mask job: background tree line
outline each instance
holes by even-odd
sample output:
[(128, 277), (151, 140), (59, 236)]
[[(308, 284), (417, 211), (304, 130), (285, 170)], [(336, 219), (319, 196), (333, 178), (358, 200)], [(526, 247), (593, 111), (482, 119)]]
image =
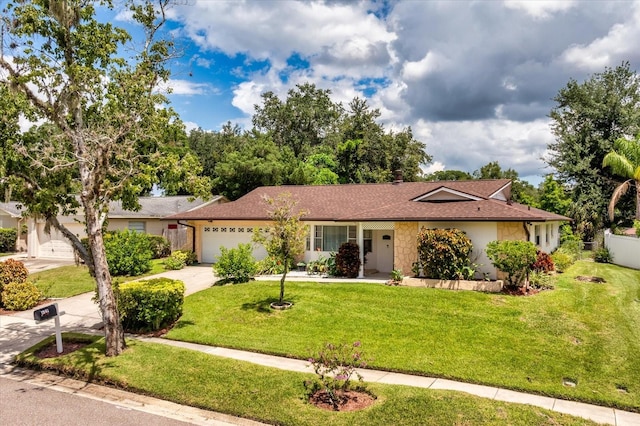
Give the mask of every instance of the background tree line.
[(415, 139), (409, 126), (398, 131), (387, 130), (377, 121), (381, 112), (370, 107), (365, 100), (356, 97), (346, 107), (331, 100), (331, 92), (308, 83), (297, 86), (289, 91), (285, 100), (281, 100), (272, 91), (262, 94), (262, 104), (255, 106), (255, 113), (252, 119), (253, 128), (245, 131), (229, 122), (219, 131), (191, 130), (188, 139), (190, 148), (198, 155), (203, 166), (203, 174), (211, 178), (214, 192), (234, 200), (261, 185), (308, 185), (387, 182), (391, 180), (394, 170), (401, 169), (407, 182), (421, 179), (421, 166), (430, 163), (432, 159), (425, 151), (425, 145)]

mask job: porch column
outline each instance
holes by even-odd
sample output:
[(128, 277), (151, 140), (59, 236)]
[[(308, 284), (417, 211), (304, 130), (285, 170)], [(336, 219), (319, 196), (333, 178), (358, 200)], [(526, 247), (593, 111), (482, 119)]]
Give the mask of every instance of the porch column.
[(33, 258), (37, 257), (38, 251), (38, 245), (39, 245), (37, 237), (37, 231), (36, 222), (34, 218), (31, 217), (27, 219), (27, 227), (28, 231), (27, 236), (27, 258)]
[(361, 260), (361, 265), (360, 265), (358, 278), (364, 278), (364, 271), (365, 267), (364, 262), (364, 254), (363, 233), (363, 229), (361, 221), (360, 223), (357, 223), (357, 243), (359, 247), (359, 256)]

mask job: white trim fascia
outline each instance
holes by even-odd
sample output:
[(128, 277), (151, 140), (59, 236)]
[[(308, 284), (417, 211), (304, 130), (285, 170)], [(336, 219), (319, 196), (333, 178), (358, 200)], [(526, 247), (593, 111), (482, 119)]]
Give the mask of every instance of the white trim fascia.
[[(441, 187), (413, 199), (410, 201), (424, 201), (436, 194), (443, 192), (459, 196), (463, 198), (467, 198), (471, 201), (479, 201), (485, 199), (480, 197), (474, 196), (464, 192), (445, 187)], [(442, 200), (445, 201), (447, 200)]]
[(497, 194), (502, 193), (508, 187), (512, 185), (512, 182), (510, 181), (504, 185), (496, 191), (490, 195), (489, 196), (488, 198), (491, 199), (497, 199), (503, 201), (509, 201), (506, 199), (508, 198), (503, 196), (502, 198), (496, 197)]

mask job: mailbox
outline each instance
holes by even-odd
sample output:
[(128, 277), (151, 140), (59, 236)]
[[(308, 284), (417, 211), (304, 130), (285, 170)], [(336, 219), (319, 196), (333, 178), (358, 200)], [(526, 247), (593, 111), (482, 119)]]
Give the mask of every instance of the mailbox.
[(44, 321), (55, 317), (58, 315), (56, 303), (51, 305), (34, 310), (34, 319), (37, 321)]

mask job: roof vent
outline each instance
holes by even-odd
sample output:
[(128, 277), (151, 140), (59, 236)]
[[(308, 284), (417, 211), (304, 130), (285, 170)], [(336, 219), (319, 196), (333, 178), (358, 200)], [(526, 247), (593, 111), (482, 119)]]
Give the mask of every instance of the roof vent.
[(395, 185), (399, 184), (403, 182), (403, 175), (402, 170), (398, 169), (393, 172), (394, 178), (393, 184)]

